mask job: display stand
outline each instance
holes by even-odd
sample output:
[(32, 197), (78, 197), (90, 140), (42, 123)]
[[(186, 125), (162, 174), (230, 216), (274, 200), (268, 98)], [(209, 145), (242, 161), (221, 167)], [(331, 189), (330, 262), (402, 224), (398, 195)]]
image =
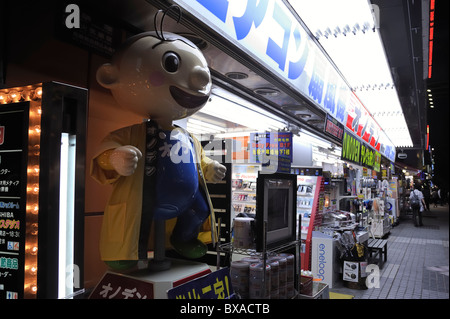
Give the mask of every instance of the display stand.
[(257, 164), (232, 164), (232, 214), (231, 218), (234, 219), (239, 213), (252, 214), (256, 214), (256, 183), (258, 172), (261, 168), (261, 165)]
[(386, 196), (386, 189), (384, 189), (383, 193), (381, 198), (378, 198), (379, 204), (381, 207), (373, 210), (373, 214), (370, 227), (370, 232), (373, 238), (382, 238), (390, 232), (391, 228), (391, 224), (388, 212), (385, 208)]
[[(220, 245), (218, 249), (220, 252), (229, 253), (230, 257), (230, 263), (233, 254), (237, 254), (247, 256), (257, 257), (261, 259), (263, 264), (263, 282), (267, 281), (266, 280), (266, 264), (267, 258), (278, 253), (289, 250), (295, 248), (295, 256), (300, 256), (299, 249), (300, 241), (296, 240), (273, 248), (269, 250), (266, 249), (266, 244), (262, 252), (258, 252), (254, 249), (249, 249), (235, 248), (232, 243), (228, 243)], [(294, 269), (294, 277), (296, 281), (294, 282), (295, 292), (294, 296), (291, 298), (293, 299), (297, 298), (300, 287), (299, 276), (299, 269), (300, 261), (296, 257), (296, 263)], [(267, 222), (265, 222), (265, 234), (267, 229)], [(267, 287), (264, 283), (262, 287)], [(219, 270), (219, 262), (217, 268)]]

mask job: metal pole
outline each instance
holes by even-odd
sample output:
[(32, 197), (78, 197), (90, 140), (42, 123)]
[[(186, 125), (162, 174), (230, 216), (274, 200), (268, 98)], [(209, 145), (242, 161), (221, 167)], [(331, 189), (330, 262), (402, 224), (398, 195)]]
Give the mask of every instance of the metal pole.
[(149, 262), (148, 268), (153, 271), (161, 271), (169, 269), (171, 266), (171, 261), (165, 258), (165, 220), (154, 220), (154, 258), (151, 260)]
[(220, 257), (221, 259), (220, 252), (220, 245), (221, 227), (221, 218), (218, 218), (218, 228), (217, 232), (218, 234), (217, 239), (218, 237), (218, 242), (216, 244), (216, 251), (217, 255), (216, 264), (216, 270), (219, 270), (220, 268)]
[(266, 291), (267, 290), (266, 283), (266, 265), (267, 253), (266, 249), (267, 239), (267, 221), (264, 221), (263, 226), (263, 253), (262, 258), (263, 256), (263, 292), (264, 292), (263, 297), (264, 299), (266, 297), (266, 293), (271, 293)]

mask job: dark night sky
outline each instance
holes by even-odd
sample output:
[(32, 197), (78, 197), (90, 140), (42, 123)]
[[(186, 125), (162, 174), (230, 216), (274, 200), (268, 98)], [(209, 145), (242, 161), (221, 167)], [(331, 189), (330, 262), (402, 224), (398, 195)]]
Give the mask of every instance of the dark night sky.
[(428, 85), (432, 90), (435, 108), (433, 109), (428, 108), (428, 123), (430, 126), (430, 146), (434, 147), (435, 163), (435, 176), (434, 181), (440, 187), (449, 190), (449, 128), (450, 124), (449, 109), (449, 5), (450, 1), (446, 0), (436, 0), (435, 15), (435, 35), (433, 53), (433, 60), (432, 77), (428, 81)]

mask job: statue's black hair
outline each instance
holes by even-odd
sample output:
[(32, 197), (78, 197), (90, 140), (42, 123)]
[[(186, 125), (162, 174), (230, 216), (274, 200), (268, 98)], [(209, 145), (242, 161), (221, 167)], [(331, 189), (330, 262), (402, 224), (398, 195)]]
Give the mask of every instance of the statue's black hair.
[[(140, 33), (133, 36), (125, 40), (115, 52), (113, 59), (115, 61), (120, 60), (123, 52), (132, 44), (138, 40), (145, 37), (152, 37), (156, 38), (161, 41), (157, 43), (151, 48), (154, 48), (161, 44), (165, 42), (179, 40), (194, 48), (197, 48), (197, 46), (189, 40), (179, 35), (172, 33), (168, 32), (164, 33), (162, 29), (164, 19), (167, 13), (173, 8), (177, 8), (179, 12), (177, 23), (180, 21), (182, 13), (180, 7), (175, 5), (172, 5), (164, 11), (160, 10), (156, 13), (154, 19), (154, 23), (155, 31), (149, 31)], [(158, 32), (157, 17), (161, 14), (159, 13), (163, 13), (160, 23), (160, 28)]]

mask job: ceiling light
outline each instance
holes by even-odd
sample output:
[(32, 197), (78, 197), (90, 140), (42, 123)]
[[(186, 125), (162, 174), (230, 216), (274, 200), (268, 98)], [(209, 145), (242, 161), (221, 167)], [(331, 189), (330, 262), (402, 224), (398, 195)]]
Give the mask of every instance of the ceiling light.
[(210, 100), (199, 112), (238, 124), (261, 132), (268, 131), (276, 131), (286, 127), (286, 123), (278, 117), (263, 110), (250, 102), (219, 88), (214, 88)]
[(193, 118), (189, 118), (187, 124), (189, 125), (191, 124), (204, 129), (209, 130), (212, 132), (226, 132), (226, 128), (224, 127), (208, 123), (208, 122), (203, 121)]
[[(310, 134), (306, 131), (304, 129), (300, 129), (300, 141), (307, 142), (315, 146), (320, 146), (324, 148), (331, 148), (332, 146), (333, 145), (329, 142), (325, 140), (318, 137), (314, 136)], [(296, 135), (295, 137), (294, 135), (294, 139), (297, 139)]]
[(254, 90), (254, 93), (265, 96), (278, 96), (280, 93), (281, 92), (277, 89), (264, 87), (262, 88), (258, 88)]
[(248, 78), (248, 74), (241, 72), (229, 72), (225, 74), (228, 78), (235, 80), (240, 80)]

